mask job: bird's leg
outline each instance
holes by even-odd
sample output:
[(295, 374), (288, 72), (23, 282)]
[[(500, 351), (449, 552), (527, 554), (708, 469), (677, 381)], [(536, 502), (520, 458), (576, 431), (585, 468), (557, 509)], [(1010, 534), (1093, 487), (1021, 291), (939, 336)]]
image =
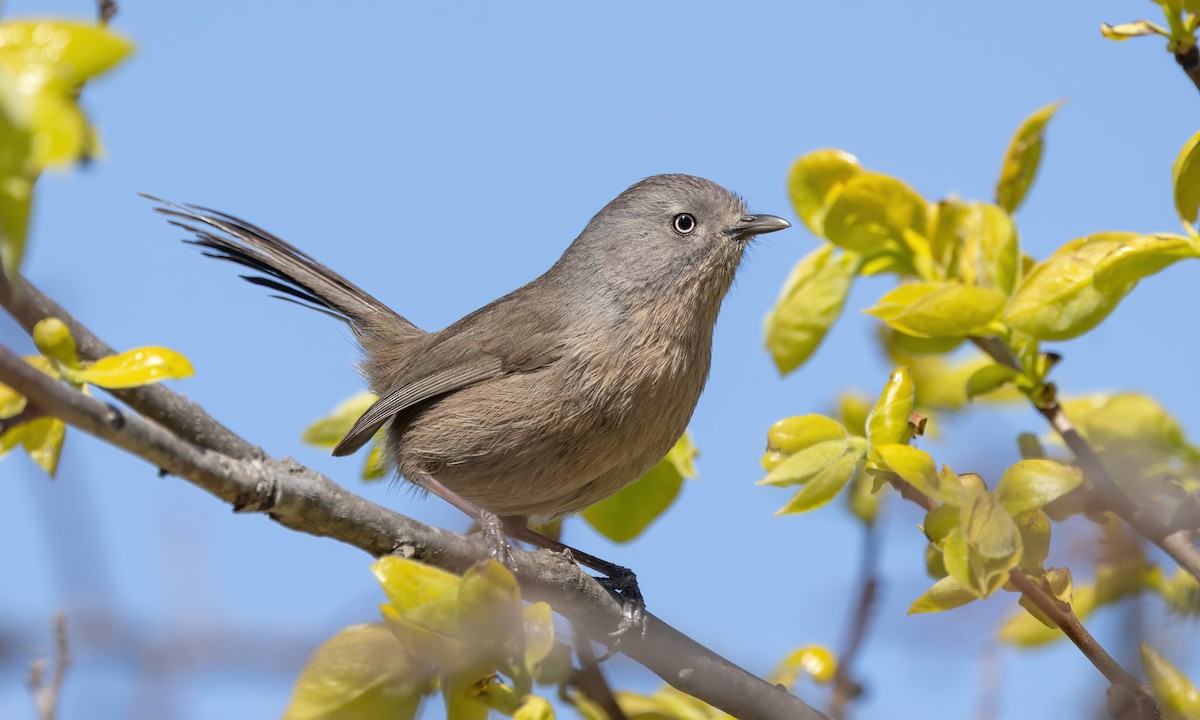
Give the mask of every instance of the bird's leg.
[(515, 573), (516, 569), (510, 546), (505, 535), (504, 521), (497, 515), (478, 506), (451, 490), (427, 473), (423, 473), (412, 478), (414, 483), (443, 499), (478, 522), (489, 549), (490, 556), (503, 564), (511, 571)]
[(628, 568), (609, 562), (530, 529), (527, 525), (527, 519), (521, 515), (500, 517), (506, 534), (514, 539), (527, 542), (538, 547), (565, 554), (582, 564), (607, 576), (597, 580), (623, 602), (623, 616), (618, 628), (610, 635), (613, 639), (609, 652), (602, 660), (610, 656), (620, 642), (632, 632), (639, 638), (644, 637), (646, 630), (646, 612), (644, 599), (639, 589), (635, 573)]

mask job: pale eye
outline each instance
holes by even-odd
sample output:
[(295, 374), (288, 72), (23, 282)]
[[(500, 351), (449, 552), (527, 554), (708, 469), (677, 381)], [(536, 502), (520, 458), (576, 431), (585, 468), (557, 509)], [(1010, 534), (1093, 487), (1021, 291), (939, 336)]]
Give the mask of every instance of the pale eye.
[(673, 220), (673, 229), (680, 234), (689, 234), (696, 228), (696, 222), (693, 216), (687, 213), (682, 213), (675, 216)]

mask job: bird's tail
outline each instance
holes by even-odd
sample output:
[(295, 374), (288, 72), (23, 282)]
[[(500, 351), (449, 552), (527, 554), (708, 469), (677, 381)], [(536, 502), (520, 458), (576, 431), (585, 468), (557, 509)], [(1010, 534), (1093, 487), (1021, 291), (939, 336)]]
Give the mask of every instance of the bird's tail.
[(201, 247), (206, 256), (239, 264), (262, 275), (240, 275), (246, 281), (278, 291), (276, 297), (308, 307), (346, 322), (364, 344), (387, 337), (393, 342), (423, 336), (424, 332), (361, 289), (299, 249), (258, 227), (231, 215), (193, 205), (178, 205), (147, 195), (143, 196), (160, 204), (155, 210), (169, 218), (170, 223), (196, 235), (185, 242)]

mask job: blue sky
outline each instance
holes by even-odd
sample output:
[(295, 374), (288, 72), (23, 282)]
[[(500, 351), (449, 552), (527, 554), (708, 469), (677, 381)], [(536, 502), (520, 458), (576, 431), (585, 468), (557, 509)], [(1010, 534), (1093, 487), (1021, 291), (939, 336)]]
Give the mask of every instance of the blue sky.
[[(101, 131), (107, 155), (91, 169), (41, 180), (25, 273), (116, 348), (160, 343), (188, 354), (198, 375), (175, 386), (273, 455), (289, 455), (409, 515), (458, 530), (467, 522), (442, 502), (354, 480), (361, 460), (335, 459), (298, 442), (303, 427), (359, 388), (348, 334), (326, 318), (274, 300), (188, 249), (136, 193), (141, 191), (237, 213), (300, 246), (427, 329), (438, 328), (542, 273), (604, 202), (645, 175), (671, 171), (703, 175), (744, 195), (753, 210), (793, 217), (784, 182), (792, 159), (820, 146), (849, 149), (868, 167), (904, 178), (927, 197), (989, 198), (1008, 139), (1024, 115), (1056, 99), (1069, 100), (1051, 124), (1042, 172), (1018, 217), (1025, 249), (1040, 258), (1073, 237), (1101, 230), (1178, 231), (1170, 193), (1170, 163), (1196, 128), (1197, 92), (1154, 38), (1117, 44), (1100, 37), (1099, 23), (1132, 20), (1157, 9), (1148, 2), (1005, 3), (579, 2), (329, 4), (214, 0), (203, 3), (124, 3), (114, 27), (139, 45), (125, 65), (87, 89), (84, 102)], [(235, 516), (223, 504), (119, 451), (72, 431), (58, 480), (51, 484), (22, 457), (0, 464), (1, 631), (15, 640), (0, 655), (0, 717), (32, 717), (23, 683), (24, 661), (48, 647), (51, 614), (64, 608), (73, 622), (76, 653), (61, 718), (265, 717), (279, 714), (309, 648), (344, 625), (375, 619), (379, 594), (361, 551), (277, 528), (265, 518)], [(761, 323), (789, 269), (816, 241), (799, 224), (754, 246), (717, 325), (711, 377), (692, 424), (701, 473), (670, 513), (629, 546), (612, 547), (579, 522), (569, 523), (567, 541), (636, 569), (653, 611), (708, 646), (761, 674), (796, 646), (816, 642), (840, 646), (854, 598), (861, 535), (839, 503), (809, 515), (773, 518), (788, 494), (755, 486), (766, 428), (779, 417), (825, 410), (841, 388), (879, 389), (889, 370), (871, 342), (872, 324), (858, 312), (888, 287), (880, 281), (859, 283), (844, 317), (809, 366), (780, 380), (762, 346)], [(1016, 604), (1008, 594), (953, 613), (906, 618), (904, 609), (927, 585), (917, 510), (893, 502), (884, 518), (883, 595), (859, 671), (870, 687), (855, 717), (969, 718), (981, 700), (984, 673), (1000, 673), (1000, 720), (1080, 716), (1103, 698), (1100, 675), (1067, 645), (1034, 652), (994, 651), (993, 628)], [(1200, 272), (1192, 262), (1144, 283), (1097, 332), (1054, 347), (1067, 358), (1054, 374), (1065, 391), (1136, 388), (1163, 398), (1189, 429), (1200, 429), (1200, 377), (1190, 368), (1200, 343), (1189, 322)], [(992, 475), (1016, 458), (1015, 432), (1044, 430), (1033, 412), (982, 410), (966, 415), (933, 451), (943, 462)], [(1195, 624), (1172, 618), (1162, 627), (1157, 602), (1144, 602), (1152, 636), (1169, 658), (1200, 676)], [(1106, 610), (1091, 623), (1099, 639), (1130, 658), (1124, 632), (1138, 615)], [(90, 14), (87, 2), (6, 2), (7, 16)], [(617, 686), (651, 690), (659, 681), (619, 659), (607, 666)], [(29, 353), (28, 340), (3, 317), (0, 342)]]

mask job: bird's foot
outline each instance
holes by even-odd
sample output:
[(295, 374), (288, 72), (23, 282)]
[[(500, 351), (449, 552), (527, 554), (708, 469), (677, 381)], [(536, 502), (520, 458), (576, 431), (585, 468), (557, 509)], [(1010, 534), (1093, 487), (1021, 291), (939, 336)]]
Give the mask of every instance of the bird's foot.
[(612, 640), (607, 652), (597, 660), (602, 661), (614, 655), (621, 643), (630, 638), (643, 639), (646, 633), (648, 620), (644, 598), (639, 588), (635, 573), (627, 568), (616, 566), (605, 578), (598, 578), (599, 583), (622, 601), (622, 619), (616, 630), (609, 634)]
[(481, 513), (479, 522), (481, 531), (488, 546), (489, 552), (489, 557), (498, 561), (515, 574), (517, 570), (515, 561), (512, 554), (511, 547), (506, 536), (503, 522), (500, 517), (492, 513), (485, 511)]

